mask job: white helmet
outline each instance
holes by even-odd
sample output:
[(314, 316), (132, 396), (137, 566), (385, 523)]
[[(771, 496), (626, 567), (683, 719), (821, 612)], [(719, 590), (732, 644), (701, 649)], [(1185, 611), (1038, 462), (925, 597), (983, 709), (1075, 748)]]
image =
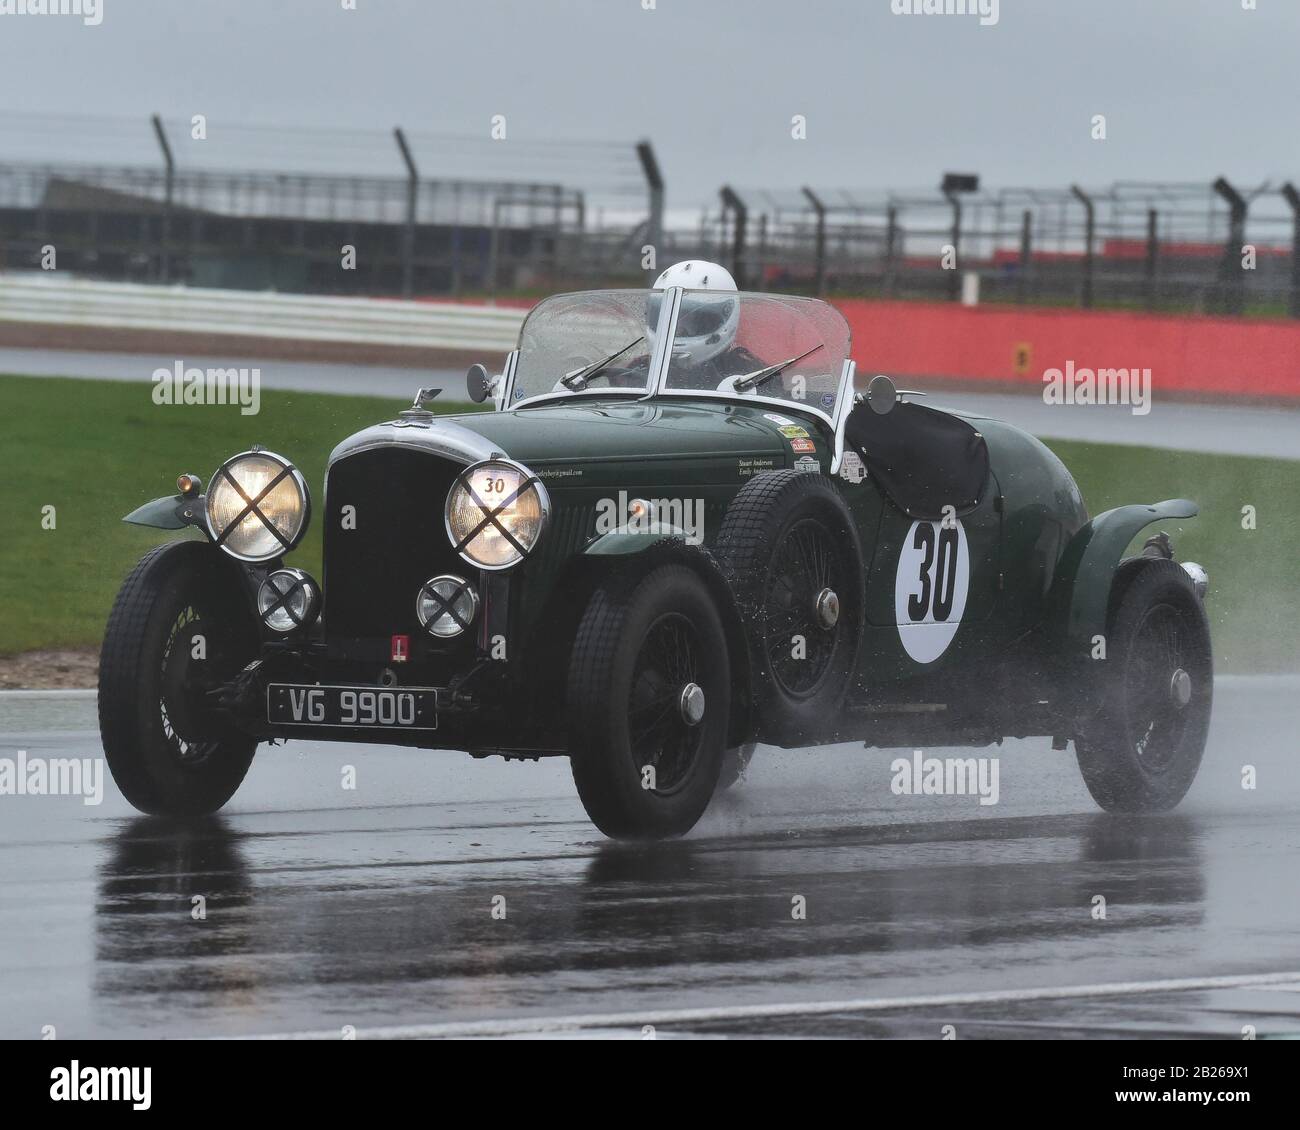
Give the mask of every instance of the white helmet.
[(654, 283), (647, 309), (648, 339), (653, 347), (661, 300), (660, 292), (672, 287), (681, 287), (693, 292), (710, 291), (715, 294), (690, 293), (684, 296), (679, 312), (673, 348), (674, 357), (683, 356), (689, 364), (698, 365), (730, 349), (735, 339), (739, 318), (739, 303), (736, 297), (737, 287), (731, 274), (722, 265), (702, 260), (687, 260), (675, 264), (663, 271)]

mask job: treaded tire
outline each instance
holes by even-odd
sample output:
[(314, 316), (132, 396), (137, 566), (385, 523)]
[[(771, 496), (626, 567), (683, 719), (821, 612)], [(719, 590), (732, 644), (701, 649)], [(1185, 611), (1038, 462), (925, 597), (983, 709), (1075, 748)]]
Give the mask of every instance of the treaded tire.
[[(728, 729), (730, 705), (730, 664), (722, 620), (704, 581), (686, 565), (664, 564), (645, 573), (611, 577), (593, 592), (579, 626), (571, 654), (568, 688), (569, 745), (575, 786), (591, 820), (604, 833), (612, 838), (653, 839), (679, 836), (690, 830), (705, 811), (715, 789)], [(703, 688), (704, 718), (692, 727), (681, 721), (673, 697), (682, 688), (662, 669), (665, 640), (679, 637), (691, 680)], [(643, 724), (655, 719), (660, 702), (669, 707), (659, 728)], [(646, 787), (645, 765), (655, 765), (654, 787)]]
[[(233, 676), (256, 655), (257, 633), (226, 563), (214, 557), (219, 551), (194, 540), (161, 545), (147, 553), (126, 578), (110, 613), (100, 656), (98, 707), (101, 739), (111, 775), (128, 802), (144, 813), (168, 816), (195, 816), (217, 811), (234, 794), (248, 770), (258, 742), (211, 713), (201, 693), (181, 684), (202, 678), (214, 683)], [(207, 653), (203, 668), (191, 666), (195, 636), (203, 634)], [(189, 609), (195, 617), (182, 623)]]
[[(838, 726), (845, 696), (853, 680), (862, 628), (864, 587), (862, 557), (854, 521), (841, 495), (823, 475), (784, 469), (755, 475), (734, 497), (724, 517), (713, 551), (734, 594), (747, 633), (758, 739), (789, 746), (824, 738)], [(823, 578), (839, 598), (839, 617), (833, 629), (823, 629), (813, 619), (813, 584), (796, 586), (805, 607), (782, 612), (778, 598), (788, 588), (780, 580), (788, 564), (783, 547), (806, 533), (829, 551), (829, 574)], [(814, 665), (801, 672), (794, 657), (794, 635), (801, 635)]]
[[(1209, 626), (1205, 610), (1184, 570), (1172, 561), (1155, 558), (1128, 564), (1108, 613), (1106, 660), (1096, 662), (1100, 669), (1091, 711), (1075, 741), (1076, 755), (1087, 789), (1102, 809), (1119, 812), (1150, 812), (1170, 810), (1182, 800), (1197, 774), (1207, 738), (1213, 697), (1213, 667)], [(1171, 685), (1178, 669), (1188, 673), (1191, 696), (1185, 705), (1177, 706)]]

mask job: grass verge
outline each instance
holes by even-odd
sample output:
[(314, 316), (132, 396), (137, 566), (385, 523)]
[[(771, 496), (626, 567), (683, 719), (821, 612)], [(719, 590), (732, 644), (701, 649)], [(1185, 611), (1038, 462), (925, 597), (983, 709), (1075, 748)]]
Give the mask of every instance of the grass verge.
[[(257, 442), (298, 461), (319, 502), (325, 459), (338, 441), (364, 426), (392, 416), (402, 405), (386, 399), (263, 390), (261, 414), (248, 418), (229, 406), (156, 407), (148, 384), (0, 376), (0, 656), (34, 649), (97, 646), (114, 596), (126, 572), (145, 550), (177, 534), (122, 524), (121, 516), (153, 497), (174, 493), (174, 475), (191, 470), (207, 479), (224, 458)], [(1211, 572), (1210, 610), (1220, 671), (1296, 670), (1300, 663), (1293, 609), (1300, 570), (1300, 526), (1289, 519), (1289, 507), (1300, 494), (1300, 462), (1049, 441), (1076, 477), (1092, 514), (1123, 503), (1189, 496), (1201, 504), (1199, 518), (1166, 526), (1180, 558), (1198, 560)], [(320, 528), (316, 523), (292, 561), (319, 575)], [(1255, 507), (1257, 529), (1244, 529), (1242, 508)], [(43, 529), (42, 507), (55, 507), (55, 528)], [(468, 405), (437, 405), (458, 412)]]

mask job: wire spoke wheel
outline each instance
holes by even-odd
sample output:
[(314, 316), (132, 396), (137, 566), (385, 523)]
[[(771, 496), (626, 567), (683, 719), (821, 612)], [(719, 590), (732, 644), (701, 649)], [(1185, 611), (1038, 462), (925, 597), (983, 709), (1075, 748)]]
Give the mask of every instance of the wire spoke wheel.
[[(755, 474), (732, 499), (717, 535), (715, 553), (742, 620), (746, 641), (750, 700), (753, 705), (746, 732), (736, 735), (731, 749), (755, 740), (789, 747), (835, 739), (845, 722), (844, 706), (853, 682), (864, 617), (865, 573), (856, 521), (838, 487), (828, 476), (789, 468)], [(729, 779), (739, 767), (731, 766)]]
[(664, 554), (662, 563), (610, 575), (590, 596), (571, 649), (568, 691), (568, 741), (573, 778), (588, 815), (605, 834), (618, 838), (653, 839), (685, 834), (705, 812), (717, 782), (731, 721), (731, 668), (725, 628), (712, 591), (695, 566)]
[(672, 613), (661, 617), (652, 625), (643, 642), (635, 664), (628, 706), (629, 737), (634, 761), (644, 769), (647, 765), (654, 768), (654, 793), (669, 795), (678, 788), (689, 773), (700, 747), (703, 732), (699, 726), (690, 724), (683, 715), (682, 696), (687, 687), (699, 684), (700, 650), (694, 627), (683, 615)]
[(1107, 646), (1113, 657), (1098, 665), (1084, 716), (1075, 738), (1076, 756), (1089, 792), (1102, 808), (1110, 811), (1139, 812), (1165, 811), (1175, 806), (1191, 786), (1201, 761), (1208, 734), (1213, 694), (1213, 663), (1208, 620), (1203, 606), (1185, 571), (1172, 560), (1159, 560), (1120, 566), (1107, 624)]
[(837, 593), (842, 587), (844, 569), (825, 527), (815, 519), (804, 519), (791, 526), (773, 554), (763, 603), (767, 660), (779, 684), (792, 695), (805, 695), (815, 690), (827, 673), (836, 645), (840, 622), (827, 626), (818, 619), (818, 598), (827, 591)]
[(108, 766), (125, 797), (140, 811), (169, 816), (192, 816), (216, 811), (233, 795), (247, 771), (257, 745), (256, 737), (241, 731), (229, 713), (217, 704), (215, 692), (230, 682), (258, 651), (257, 629), (235, 578), (211, 546), (191, 541), (169, 543), (148, 553), (128, 576), (113, 606), (101, 651), (99, 686), (100, 733)]
[(1130, 689), (1126, 705), (1126, 716), (1129, 738), (1140, 761), (1153, 773), (1166, 769), (1178, 750), (1186, 725), (1186, 713), (1179, 702), (1175, 687), (1181, 674), (1190, 680), (1187, 670), (1182, 628), (1178, 611), (1170, 605), (1160, 604), (1148, 610), (1137, 627), (1127, 660), (1126, 681)]
[[(158, 705), (163, 734), (180, 764), (192, 766), (202, 763), (220, 747), (220, 726), (207, 702), (207, 695), (231, 674), (219, 628), (214, 625), (213, 617), (204, 617), (192, 603), (182, 609), (172, 624), (164, 646)], [(196, 658), (196, 649), (203, 658)]]

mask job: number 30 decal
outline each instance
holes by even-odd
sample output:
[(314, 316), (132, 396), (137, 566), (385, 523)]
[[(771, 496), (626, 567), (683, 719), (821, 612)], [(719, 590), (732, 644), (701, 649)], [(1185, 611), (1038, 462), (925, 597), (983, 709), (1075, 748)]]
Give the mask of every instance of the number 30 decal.
[(955, 635), (964, 613), (969, 583), (969, 552), (964, 529), (959, 520), (946, 528), (941, 521), (916, 521), (908, 532), (898, 561), (895, 592), (895, 617), (901, 641), (909, 656), (919, 663), (930, 663), (941, 656)]

